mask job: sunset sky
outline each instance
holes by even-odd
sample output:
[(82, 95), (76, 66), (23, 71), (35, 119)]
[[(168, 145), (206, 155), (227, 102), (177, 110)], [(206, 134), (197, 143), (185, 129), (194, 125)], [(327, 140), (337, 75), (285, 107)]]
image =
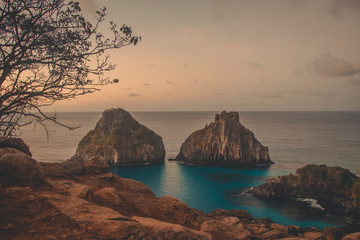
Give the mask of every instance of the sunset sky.
[(108, 15), (106, 21), (113, 21), (120, 25), (124, 23), (132, 27), (135, 34), (142, 36), (142, 42), (136, 46), (126, 47), (110, 52), (111, 62), (116, 64), (117, 68), (109, 74), (109, 78), (119, 78), (119, 83), (103, 87), (100, 92), (55, 104), (49, 109), (59, 111), (100, 111), (112, 107), (121, 107), (129, 111), (209, 111), (232, 110), (238, 111), (317, 110), (360, 110), (360, 0), (354, 0), (241, 0), (92, 0), (81, 0), (80, 3), (87, 17), (94, 18), (93, 12), (101, 6), (106, 6)]

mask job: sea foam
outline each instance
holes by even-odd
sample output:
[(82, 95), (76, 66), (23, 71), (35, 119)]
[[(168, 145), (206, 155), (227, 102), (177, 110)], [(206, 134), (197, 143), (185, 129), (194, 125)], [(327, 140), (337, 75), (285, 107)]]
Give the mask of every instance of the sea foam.
[(308, 203), (311, 207), (316, 208), (321, 210), (325, 210), (317, 201), (316, 199), (306, 198), (297, 198), (296, 201), (299, 201)]

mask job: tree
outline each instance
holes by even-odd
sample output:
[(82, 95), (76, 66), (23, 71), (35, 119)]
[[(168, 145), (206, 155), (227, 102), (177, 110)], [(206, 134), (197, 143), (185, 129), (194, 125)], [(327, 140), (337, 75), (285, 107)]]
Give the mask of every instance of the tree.
[(104, 73), (114, 69), (115, 65), (111, 64), (105, 52), (109, 50), (123, 47), (132, 44), (136, 45), (141, 38), (133, 35), (130, 27), (123, 25), (119, 29), (115, 23), (110, 22), (111, 38), (105, 37), (99, 30), (100, 25), (104, 23), (106, 8), (96, 11), (95, 23), (91, 24), (84, 16), (78, 2), (66, 2), (62, 0), (0, 0), (0, 136), (12, 136), (22, 126), (38, 122), (44, 126), (44, 121), (49, 120), (68, 128), (73, 129), (58, 122), (55, 115), (49, 115), (44, 113), (41, 108), (62, 100), (75, 98), (77, 96), (95, 92), (99, 90), (99, 86), (118, 82), (118, 79), (111, 80), (104, 77)]

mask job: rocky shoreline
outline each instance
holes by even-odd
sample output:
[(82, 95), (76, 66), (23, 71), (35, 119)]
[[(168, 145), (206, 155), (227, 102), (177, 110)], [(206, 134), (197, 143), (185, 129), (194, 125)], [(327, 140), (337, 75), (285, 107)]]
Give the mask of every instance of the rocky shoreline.
[(208, 214), (192, 208), (177, 199), (169, 196), (159, 198), (155, 196), (147, 186), (137, 181), (122, 178), (111, 173), (107, 173), (107, 169), (101, 166), (76, 162), (50, 163), (40, 163), (33, 159), (29, 153), (22, 151), (26, 145), (19, 139), (12, 145), (0, 145), (0, 239), (7, 239), (358, 239), (360, 233), (348, 233), (341, 229), (329, 227), (323, 230), (312, 228), (301, 228), (294, 226), (282, 226), (273, 222), (269, 219), (256, 219), (244, 210), (216, 210)]
[(346, 226), (354, 231), (360, 229), (360, 178), (345, 169), (338, 167), (329, 167), (325, 165), (318, 165), (310, 164), (296, 170), (296, 174), (292, 174), (285, 176), (279, 176), (268, 180), (262, 185), (252, 188), (249, 193), (258, 198), (266, 200), (287, 199), (295, 201), (306, 201), (319, 209), (321, 209), (331, 216), (343, 218)]

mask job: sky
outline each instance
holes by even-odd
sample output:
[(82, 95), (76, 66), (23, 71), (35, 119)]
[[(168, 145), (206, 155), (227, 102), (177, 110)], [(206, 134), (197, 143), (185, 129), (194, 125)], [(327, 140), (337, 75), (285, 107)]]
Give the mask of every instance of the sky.
[(360, 110), (360, 0), (354, 0), (161, 0), (79, 0), (85, 15), (91, 20), (94, 16), (93, 12), (102, 6), (107, 8), (106, 22), (113, 21), (119, 25), (126, 24), (132, 27), (134, 34), (143, 37), (138, 45), (112, 50), (109, 54), (112, 63), (116, 65), (116, 69), (106, 75), (119, 79), (119, 83), (101, 87), (99, 92), (54, 104), (50, 109), (58, 111), (100, 111), (113, 107), (121, 107), (129, 111), (325, 111), (337, 111)]

